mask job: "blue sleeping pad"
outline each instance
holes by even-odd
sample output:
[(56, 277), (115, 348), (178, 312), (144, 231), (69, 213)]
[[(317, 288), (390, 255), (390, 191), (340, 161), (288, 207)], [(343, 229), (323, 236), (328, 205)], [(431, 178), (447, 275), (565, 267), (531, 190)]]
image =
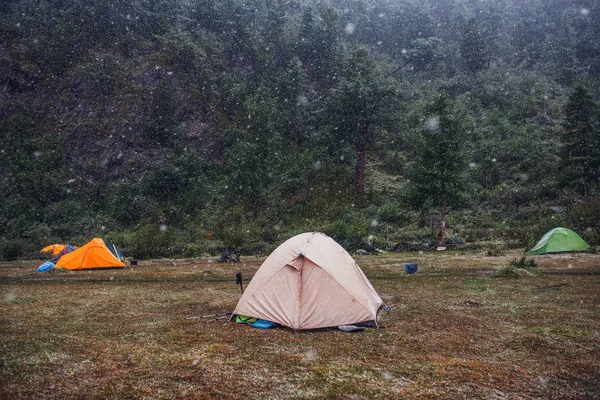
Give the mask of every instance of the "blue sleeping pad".
[(269, 321), (260, 319), (250, 325), (254, 326), (253, 327), (261, 329), (269, 329), (273, 327), (274, 326), (274, 322)]
[(48, 261), (42, 264), (37, 268), (37, 272), (46, 272), (54, 268), (55, 266), (52, 262)]

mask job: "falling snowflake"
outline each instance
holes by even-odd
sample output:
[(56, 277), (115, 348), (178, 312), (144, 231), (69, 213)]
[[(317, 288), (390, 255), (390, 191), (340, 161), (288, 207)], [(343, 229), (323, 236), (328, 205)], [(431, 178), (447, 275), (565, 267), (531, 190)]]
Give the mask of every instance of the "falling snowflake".
[(426, 121), (426, 126), (429, 131), (435, 131), (439, 129), (439, 117), (435, 116), (430, 118)]
[(308, 98), (306, 96), (300, 95), (297, 98), (297, 105), (307, 105), (308, 103)]

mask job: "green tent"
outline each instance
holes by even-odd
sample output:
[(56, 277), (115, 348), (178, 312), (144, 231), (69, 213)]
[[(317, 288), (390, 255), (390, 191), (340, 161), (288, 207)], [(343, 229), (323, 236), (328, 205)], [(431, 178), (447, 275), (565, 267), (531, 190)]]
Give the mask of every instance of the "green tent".
[(537, 255), (549, 253), (581, 251), (586, 251), (589, 249), (589, 245), (575, 232), (567, 228), (558, 227), (560, 228), (555, 228), (546, 233), (533, 249), (528, 252), (529, 255)]

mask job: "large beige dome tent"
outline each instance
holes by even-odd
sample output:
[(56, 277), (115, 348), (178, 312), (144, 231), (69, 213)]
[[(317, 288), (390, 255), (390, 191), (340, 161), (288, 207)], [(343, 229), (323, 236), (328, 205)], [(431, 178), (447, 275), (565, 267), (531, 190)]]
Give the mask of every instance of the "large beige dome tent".
[(382, 305), (382, 301), (353, 258), (337, 243), (325, 234), (314, 232), (298, 235), (288, 240), (278, 247), (263, 263), (252, 279), (232, 315), (242, 315), (270, 321), (298, 330), (314, 329), (344, 325), (376, 320), (378, 310)]

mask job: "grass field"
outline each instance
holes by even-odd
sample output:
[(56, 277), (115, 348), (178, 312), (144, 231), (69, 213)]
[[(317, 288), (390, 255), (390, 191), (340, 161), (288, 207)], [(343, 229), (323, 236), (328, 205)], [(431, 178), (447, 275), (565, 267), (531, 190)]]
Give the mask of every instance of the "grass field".
[[(132, 398), (318, 399), (322, 398), (491, 399), (600, 399), (600, 256), (588, 254), (543, 256), (535, 257), (537, 266), (526, 268), (508, 266), (521, 255), (516, 252), (488, 258), (484, 252), (450, 253), (399, 253), (355, 258), (391, 311), (379, 314), (383, 328), (353, 334), (330, 330), (296, 333), (288, 329), (260, 330), (244, 325), (188, 317), (232, 311), (241, 295), (233, 277), (239, 270), (249, 279), (262, 262), (262, 258), (242, 257), (243, 264), (217, 264), (207, 259), (143, 261), (139, 265), (121, 270), (35, 273), (35, 262), (0, 263), (0, 399)], [(404, 262), (419, 263), (419, 273), (409, 277), (403, 273)]]

